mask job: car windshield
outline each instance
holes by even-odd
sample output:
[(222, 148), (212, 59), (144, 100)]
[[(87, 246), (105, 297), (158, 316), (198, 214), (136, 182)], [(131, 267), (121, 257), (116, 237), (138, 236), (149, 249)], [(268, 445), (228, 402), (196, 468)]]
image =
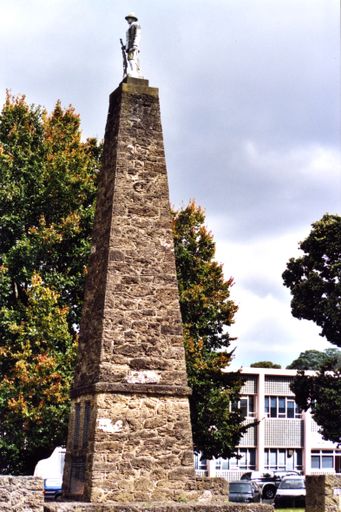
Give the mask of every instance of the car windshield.
[(241, 476), (241, 480), (251, 480), (251, 473), (246, 473)]
[(230, 492), (237, 493), (249, 493), (251, 492), (251, 488), (249, 484), (245, 482), (246, 483), (240, 482), (233, 482), (229, 484), (229, 488)]
[(304, 480), (302, 479), (293, 479), (287, 480), (285, 479), (280, 483), (279, 488), (284, 489), (302, 489), (305, 487), (304, 484)]

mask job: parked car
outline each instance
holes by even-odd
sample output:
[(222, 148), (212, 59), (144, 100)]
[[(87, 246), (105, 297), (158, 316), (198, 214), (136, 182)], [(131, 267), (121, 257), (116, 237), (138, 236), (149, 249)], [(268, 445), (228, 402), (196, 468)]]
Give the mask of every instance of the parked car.
[(263, 472), (257, 471), (251, 471), (244, 473), (241, 477), (242, 480), (247, 480), (256, 482), (260, 486), (262, 498), (270, 500), (274, 498), (279, 484), (284, 477), (291, 475), (295, 476), (299, 476), (299, 472), (293, 471), (277, 470), (275, 471)]
[(62, 496), (62, 479), (60, 478), (46, 478), (48, 479), (44, 479), (44, 497), (46, 501), (53, 500), (53, 501), (57, 501), (61, 500)]
[(302, 476), (287, 476), (282, 479), (279, 484), (276, 494), (274, 503), (275, 507), (305, 507), (305, 499), (306, 493), (304, 477)]
[(239, 480), (237, 481), (233, 481), (229, 482), (229, 501), (234, 502), (243, 502), (247, 503), (252, 502), (260, 502), (261, 496), (261, 492), (259, 487), (256, 482), (243, 480)]
[(273, 470), (273, 474), (275, 478), (276, 479), (281, 480), (285, 477), (290, 476), (302, 476), (300, 475), (302, 474), (297, 471), (292, 470), (288, 471), (284, 470), (275, 470), (274, 472)]
[(64, 447), (56, 447), (50, 457), (40, 460), (37, 464), (34, 471), (34, 476), (40, 477), (44, 479), (44, 496), (46, 500), (60, 500), (62, 493), (62, 484), (65, 454), (66, 451)]

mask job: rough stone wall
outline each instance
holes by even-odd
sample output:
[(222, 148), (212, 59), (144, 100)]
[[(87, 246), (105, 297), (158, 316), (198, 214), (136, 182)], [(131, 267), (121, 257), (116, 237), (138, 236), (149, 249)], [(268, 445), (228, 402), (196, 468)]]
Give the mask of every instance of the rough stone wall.
[[(189, 412), (187, 398), (160, 397), (139, 395), (118, 395), (98, 394), (97, 399), (97, 419), (105, 418), (110, 420), (115, 431), (111, 435), (111, 443), (108, 445), (108, 433), (98, 428), (95, 437), (92, 478), (91, 501), (100, 502), (112, 501), (131, 502), (173, 500), (182, 499), (188, 479), (193, 477), (193, 449), (186, 440), (191, 438), (191, 432), (188, 420)], [(100, 487), (94, 483), (101, 480)]]
[[(122, 502), (134, 502), (159, 501), (176, 502), (205, 499), (213, 500), (227, 496), (227, 483), (225, 479), (193, 478), (193, 453), (192, 446), (188, 447), (187, 441), (191, 435), (190, 424), (185, 420), (189, 415), (187, 398), (114, 394), (101, 393), (94, 396), (86, 395), (78, 398), (73, 404), (71, 416), (73, 423), (75, 414), (75, 404), (79, 404), (84, 413), (84, 404), (92, 402), (92, 410), (96, 412), (90, 420), (90, 429), (97, 430), (90, 437), (81, 415), (78, 436), (71, 441), (77, 441), (80, 451), (84, 448), (84, 441), (88, 443), (87, 450), (89, 462), (86, 466), (85, 482), (89, 482), (87, 498), (92, 502), (101, 503), (117, 501)], [(94, 429), (94, 419), (98, 428)]]
[(273, 505), (254, 503), (256, 504), (247, 504), (229, 503), (210, 505), (204, 503), (192, 504), (139, 504), (117, 504), (107, 505), (77, 504), (55, 504), (45, 504), (44, 512), (274, 512)]
[(104, 146), (103, 167), (100, 178), (91, 258), (81, 325), (79, 358), (75, 378), (74, 389), (85, 387), (92, 383), (144, 383), (182, 385), (187, 384), (175, 264), (167, 177), (157, 89), (124, 82), (111, 96)]
[(188, 400), (189, 390), (187, 380), (174, 252), (167, 176), (157, 89), (148, 87), (148, 81), (130, 79), (111, 94), (104, 146), (103, 167), (100, 175), (92, 249), (81, 324), (78, 360), (72, 394), (73, 400), (70, 418), (64, 477), (66, 496), (98, 502), (115, 501), (176, 500), (200, 496), (199, 489), (187, 488), (194, 482), (193, 451)]
[(12, 476), (0, 476), (0, 512), (42, 512), (44, 503), (43, 484), (43, 480), (36, 477)]
[(341, 494), (341, 482), (341, 474), (335, 475), (312, 475), (306, 477), (306, 512), (339, 512), (341, 509)]
[[(92, 502), (120, 501), (175, 500), (201, 496), (204, 490), (199, 484), (194, 485), (193, 452), (190, 442), (191, 436), (189, 417), (188, 398), (182, 397), (99, 393), (93, 396), (87, 395), (75, 399), (72, 407), (70, 423), (75, 423), (75, 414), (76, 404), (81, 406), (79, 435), (69, 439), (70, 445), (69, 450), (74, 452), (80, 460), (85, 451), (88, 462), (84, 466), (87, 497)], [(84, 429), (84, 405), (91, 402), (92, 416), (89, 421), (90, 427)], [(65, 480), (70, 479), (71, 464), (63, 475)], [(79, 487), (82, 493), (84, 488)]]

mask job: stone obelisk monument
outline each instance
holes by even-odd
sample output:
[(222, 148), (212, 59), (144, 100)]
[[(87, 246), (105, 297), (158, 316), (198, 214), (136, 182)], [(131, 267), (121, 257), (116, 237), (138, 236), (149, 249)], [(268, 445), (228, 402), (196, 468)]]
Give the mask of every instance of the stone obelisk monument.
[(178, 509), (181, 503), (190, 503), (217, 495), (227, 497), (222, 481), (195, 480), (187, 381), (173, 243), (172, 224), (158, 95), (158, 90), (149, 86), (148, 81), (128, 74), (111, 95), (104, 144), (103, 166), (100, 174), (93, 239), (80, 332), (78, 359), (72, 391), (72, 399), (63, 486), (65, 498), (74, 502), (46, 506), (46, 510), (106, 511), (111, 510), (163, 510), (163, 503), (168, 511)]
[(193, 461), (186, 372), (174, 255), (166, 169), (157, 89), (149, 87), (146, 80), (128, 77), (111, 96), (104, 145), (103, 167), (100, 177), (92, 248), (80, 333), (78, 361), (72, 393), (73, 397), (68, 440), (64, 483), (66, 495), (97, 502), (158, 500), (180, 496), (187, 478), (193, 478)]

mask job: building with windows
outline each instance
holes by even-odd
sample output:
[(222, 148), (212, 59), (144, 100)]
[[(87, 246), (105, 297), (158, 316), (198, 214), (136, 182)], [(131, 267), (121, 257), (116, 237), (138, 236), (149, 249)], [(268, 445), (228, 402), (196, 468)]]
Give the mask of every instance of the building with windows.
[(200, 460), (200, 456), (195, 458), (196, 473), (223, 477), (229, 480), (239, 478), (243, 472), (255, 470), (262, 472), (295, 470), (308, 474), (334, 473), (340, 471), (339, 466), (341, 451), (334, 443), (323, 440), (316, 423), (312, 418), (310, 412), (301, 411), (295, 402), (293, 393), (290, 389), (290, 384), (298, 371), (294, 370), (259, 368), (244, 368), (240, 371), (247, 378), (242, 388), (240, 401), (238, 405), (244, 414), (248, 423), (253, 423), (256, 419), (258, 424), (250, 427), (241, 440), (238, 450), (239, 458), (223, 459), (215, 459), (208, 461)]

